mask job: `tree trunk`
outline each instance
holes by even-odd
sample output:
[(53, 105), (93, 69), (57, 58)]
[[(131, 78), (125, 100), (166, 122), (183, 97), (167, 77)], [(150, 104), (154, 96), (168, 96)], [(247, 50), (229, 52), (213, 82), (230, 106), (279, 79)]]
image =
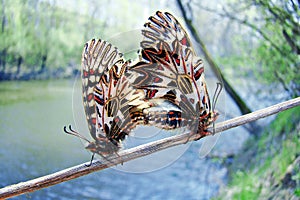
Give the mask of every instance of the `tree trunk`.
[(16, 76), (18, 76), (19, 75), (21, 71), (21, 67), (23, 60), (23, 59), (20, 55), (17, 61), (17, 69)]
[(44, 55), (42, 57), (42, 62), (41, 67), (39, 73), (43, 73), (44, 72), (46, 68), (46, 63), (47, 57), (48, 56)]
[(4, 73), (2, 74), (5, 74), (6, 66), (6, 59), (7, 53), (6, 49), (3, 49), (0, 54), (0, 65), (2, 68), (2, 70), (0, 70)]
[[(239, 109), (242, 114), (246, 114), (251, 112), (251, 110), (238, 94), (223, 75), (219, 69), (218, 65), (215, 63), (207, 49), (204, 43), (200, 38), (200, 37), (197, 32), (197, 31), (193, 25), (192, 20), (187, 17), (186, 12), (187, 12), (183, 6), (181, 0), (177, 0), (177, 3), (181, 11), (186, 24), (191, 33), (194, 38), (200, 45), (201, 50), (203, 53), (205, 58), (209, 64), (216, 76), (220, 81), (223, 81), (225, 90), (227, 91), (230, 96), (235, 102)], [(253, 122), (249, 128), (248, 126), (248, 129), (251, 133), (256, 134), (257, 132), (258, 126)]]
[[(0, 65), (2, 68), (3, 75), (5, 73), (6, 57), (6, 49), (4, 46), (4, 48), (0, 53)], [(5, 10), (5, 4), (4, 0), (1, 1), (2, 5), (2, 10), (1, 25), (1, 32), (4, 33), (5, 25), (6, 21)]]
[(3, 34), (5, 26), (6, 21), (5, 10), (5, 4), (4, 0), (1, 1), (2, 5), (2, 15), (1, 26), (1, 30)]

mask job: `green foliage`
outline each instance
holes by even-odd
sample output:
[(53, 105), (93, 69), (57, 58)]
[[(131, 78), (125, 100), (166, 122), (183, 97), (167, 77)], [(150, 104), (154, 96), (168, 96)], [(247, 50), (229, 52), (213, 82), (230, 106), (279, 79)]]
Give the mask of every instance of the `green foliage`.
[[(255, 0), (251, 3), (248, 1), (231, 1), (227, 5), (231, 11), (227, 11), (224, 15), (228, 17), (238, 24), (237, 26), (243, 25), (245, 31), (239, 31), (230, 38), (231, 42), (231, 53), (221, 57), (218, 61), (223, 64), (225, 69), (234, 68), (235, 75), (253, 76), (263, 84), (281, 85), (284, 89), (288, 98), (295, 97), (300, 95), (300, 33), (298, 18), (300, 10), (299, 7), (299, 2), (282, 0), (277, 1)], [(295, 3), (293, 6), (291, 2)]]
[[(3, 29), (0, 32), (0, 65), (0, 69), (3, 73), (7, 72), (14, 73), (16, 67), (22, 67), (22, 72), (40, 72), (43, 68), (53, 69), (61, 67), (64, 68), (73, 63), (80, 63), (81, 52), (83, 44), (87, 39), (83, 37), (89, 35), (89, 30), (85, 30), (84, 25), (88, 23), (89, 18), (83, 14), (79, 16), (79, 13), (70, 11), (57, 6), (46, 1), (30, 0), (4, 1), (4, 5), (1, 4), (2, 22)], [(103, 22), (95, 19), (92, 23), (101, 30)], [(3, 62), (7, 66), (5, 70)]]
[(300, 165), (297, 165), (295, 171), (297, 172), (296, 174), (292, 176), (292, 180), (296, 182), (298, 185), (298, 186), (295, 190), (294, 192), (295, 196), (300, 197)]
[(230, 185), (240, 185), (238, 186), (242, 189), (233, 195), (233, 199), (257, 199), (257, 198), (259, 195), (260, 189), (259, 185), (256, 184), (258, 180), (258, 177), (253, 174), (254, 173), (244, 172), (238, 171), (232, 181), (232, 184)]
[[(157, 7), (158, 3), (148, 2), (146, 6), (144, 1), (138, 1), (134, 3), (120, 0), (114, 1), (105, 0), (97, 1), (92, 0), (75, 2), (70, 0), (62, 1), (19, 0), (13, 1), (5, 0), (1, 0), (0, 9), (0, 80), (5, 75), (11, 75), (7, 79), (22, 78), (22, 75), (33, 75), (28, 78), (36, 78), (35, 75), (46, 74), (54, 74), (58, 71), (71, 71), (75, 69), (79, 69), (82, 50), (85, 42), (93, 38), (101, 38), (107, 40), (119, 33), (141, 27), (147, 18), (135, 16), (144, 16), (146, 11), (155, 12), (151, 7)], [(129, 45), (135, 43), (137, 39), (134, 36), (126, 40), (120, 41), (122, 47), (124, 42)], [(120, 46), (118, 42), (115, 46)], [(20, 74), (15, 73), (19, 70)]]
[(300, 188), (297, 188), (294, 193), (297, 197), (300, 197)]
[[(297, 63), (294, 63), (298, 56), (290, 53), (291, 49), (283, 40), (276, 43), (281, 47), (282, 52), (280, 52), (273, 47), (266, 41), (261, 41), (259, 45), (254, 53), (254, 57), (256, 58), (258, 63), (260, 63), (260, 69), (257, 70), (255, 74), (257, 78), (263, 82), (268, 83), (278, 82), (287, 85), (291, 82), (300, 78), (300, 76), (295, 69)], [(274, 28), (273, 32), (274, 32), (279, 29)], [(286, 56), (283, 54), (287, 54)]]
[[(272, 123), (271, 126), (266, 129), (260, 139), (252, 139), (247, 145), (247, 151), (253, 152), (250, 155), (255, 155), (255, 157), (243, 159), (246, 163), (243, 163), (243, 167), (232, 174), (232, 179), (229, 184), (229, 186), (224, 192), (231, 195), (226, 197), (228, 199), (269, 199), (268, 195), (272, 194), (275, 189), (277, 189), (272, 187), (277, 187), (283, 184), (283, 179), (288, 171), (288, 167), (295, 161), (300, 152), (300, 133), (295, 126), (299, 124), (300, 116), (299, 117), (300, 110), (300, 106), (280, 113)], [(295, 180), (299, 188), (295, 187), (294, 194), (299, 197), (300, 177), (299, 166), (295, 165), (293, 171), (298, 172), (292, 176), (292, 180)], [(244, 152), (241, 156), (243, 157), (248, 155)]]

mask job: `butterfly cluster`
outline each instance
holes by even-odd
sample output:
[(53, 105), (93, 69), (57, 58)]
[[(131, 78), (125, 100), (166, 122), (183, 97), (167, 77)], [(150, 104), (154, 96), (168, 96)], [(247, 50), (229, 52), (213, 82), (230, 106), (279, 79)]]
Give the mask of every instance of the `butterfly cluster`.
[(155, 15), (150, 17), (142, 31), (143, 39), (140, 43), (140, 49), (138, 57), (135, 61), (126, 60), (121, 52), (111, 44), (100, 39), (93, 39), (85, 44), (82, 55), (82, 84), (83, 102), (89, 130), (94, 141), (90, 142), (75, 131), (67, 132), (85, 139), (89, 143), (86, 148), (94, 153), (105, 155), (116, 153), (121, 147), (121, 141), (138, 125), (146, 125), (168, 130), (185, 127), (193, 134), (208, 135), (207, 127), (216, 120), (217, 114), (211, 105), (204, 77), (203, 61), (196, 55), (189, 38), (186, 32), (176, 19), (171, 13), (157, 11)]

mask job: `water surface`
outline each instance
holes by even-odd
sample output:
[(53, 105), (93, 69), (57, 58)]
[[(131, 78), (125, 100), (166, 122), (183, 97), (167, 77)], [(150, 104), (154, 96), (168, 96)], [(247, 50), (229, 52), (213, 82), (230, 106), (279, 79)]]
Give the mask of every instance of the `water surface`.
[[(75, 120), (72, 106), (74, 81), (46, 81), (12, 82), (0, 83), (0, 187), (29, 180), (86, 162), (90, 159), (90, 153), (84, 149), (84, 143), (75, 137), (64, 134), (62, 130), (63, 125), (74, 124)], [(216, 193), (226, 178), (226, 169), (222, 167), (219, 161), (215, 161), (205, 158), (199, 159), (199, 150), (204, 140), (191, 143), (179, 157), (167, 165), (151, 172), (135, 173), (129, 173), (115, 169), (108, 169), (31, 193), (15, 197), (15, 199), (147, 199), (208, 199)], [(146, 157), (144, 165), (154, 165)], [(164, 162), (163, 157), (155, 162)], [(167, 154), (173, 154), (171, 149)]]

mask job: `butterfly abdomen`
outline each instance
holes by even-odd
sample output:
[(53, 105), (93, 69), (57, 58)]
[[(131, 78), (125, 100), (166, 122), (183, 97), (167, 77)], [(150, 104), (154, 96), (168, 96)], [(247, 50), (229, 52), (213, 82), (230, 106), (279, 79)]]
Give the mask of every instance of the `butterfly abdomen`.
[(151, 106), (147, 108), (143, 109), (143, 117), (144, 125), (148, 125), (153, 126), (164, 129), (174, 129), (186, 126), (187, 125), (189, 120), (185, 118), (183, 118), (182, 114), (182, 110), (173, 102), (167, 99), (159, 98), (155, 99), (150, 99), (149, 101)]
[(159, 111), (150, 112), (147, 114), (146, 114), (144, 119), (145, 125), (148, 125), (157, 127), (163, 129), (175, 129), (180, 127), (184, 124), (182, 124), (181, 112), (179, 111), (169, 110), (171, 111), (163, 111), (159, 112)]

